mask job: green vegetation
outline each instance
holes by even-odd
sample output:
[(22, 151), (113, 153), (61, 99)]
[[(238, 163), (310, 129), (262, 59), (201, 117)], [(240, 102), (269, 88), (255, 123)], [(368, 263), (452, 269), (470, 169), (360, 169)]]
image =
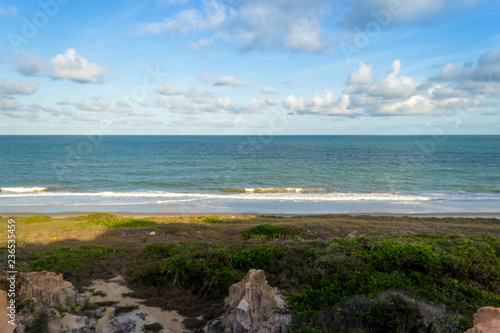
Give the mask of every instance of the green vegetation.
[(300, 232), (295, 228), (290, 226), (278, 225), (261, 224), (251, 228), (248, 230), (243, 231), (243, 238), (247, 240), (254, 238), (278, 238), (295, 237), (300, 235)]
[(105, 292), (101, 291), (95, 291), (97, 292), (94, 292), (90, 295), (92, 296), (96, 296), (105, 297), (108, 295)]
[(108, 228), (133, 228), (154, 226), (158, 224), (150, 219), (121, 218), (116, 217), (111, 214), (102, 218), (91, 218), (88, 222), (92, 224), (100, 225), (104, 226)]
[(153, 332), (151, 333), (161, 332), (163, 329), (163, 325), (159, 323), (155, 323), (151, 324), (147, 324), (143, 326), (143, 332)]
[[(175, 243), (153, 244), (146, 247), (141, 258), (148, 258), (138, 263), (134, 270), (134, 278), (143, 285), (160, 286), (167, 284), (191, 290), (194, 294), (216, 297), (226, 295), (230, 285), (240, 280), (250, 268), (256, 268), (265, 270), (272, 285), (288, 290), (287, 297), (288, 306), (294, 315), (293, 331), (315, 329), (327, 332), (330, 327), (344, 327), (336, 332), (428, 332), (433, 332), (442, 326), (460, 333), (472, 325), (472, 315), (480, 306), (500, 306), (500, 295), (495, 294), (500, 288), (500, 241), (494, 237), (480, 237), (415, 235), (410, 236), (360, 237), (349, 239), (336, 238), (328, 241), (280, 243), (276, 244), (209, 244)], [(422, 309), (434, 307), (447, 309), (443, 311), (427, 314), (435, 327), (425, 326)]]
[(223, 219), (218, 216), (209, 216), (200, 220), (201, 223), (214, 224), (222, 223), (223, 221)]
[(107, 246), (89, 246), (83, 245), (75, 248), (65, 247), (53, 247), (43, 251), (39, 251), (31, 252), (25, 260), (28, 261), (25, 271), (44, 271), (44, 270), (57, 272), (65, 274), (72, 273), (76, 271), (91, 268), (99, 261), (114, 256), (115, 252), (114, 248)]
[(35, 223), (48, 222), (52, 221), (52, 217), (43, 215), (39, 215), (41, 216), (35, 216), (23, 218), (22, 217), (21, 222), (26, 223)]
[(140, 307), (136, 305), (132, 305), (130, 306), (120, 306), (116, 307), (115, 312), (115, 316), (117, 316), (124, 313), (128, 313), (138, 309)]

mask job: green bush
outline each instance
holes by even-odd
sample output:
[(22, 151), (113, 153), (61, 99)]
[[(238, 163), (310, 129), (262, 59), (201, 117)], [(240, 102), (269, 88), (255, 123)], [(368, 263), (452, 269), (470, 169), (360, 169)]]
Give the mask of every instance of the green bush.
[(223, 219), (221, 217), (217, 216), (209, 216), (200, 220), (201, 223), (214, 224), (222, 223), (223, 221)]
[(253, 238), (258, 238), (259, 236), (265, 238), (273, 238), (292, 237), (300, 235), (300, 232), (296, 228), (289, 226), (275, 225), (261, 224), (263, 225), (258, 225), (247, 230), (243, 231), (243, 238), (247, 240)]

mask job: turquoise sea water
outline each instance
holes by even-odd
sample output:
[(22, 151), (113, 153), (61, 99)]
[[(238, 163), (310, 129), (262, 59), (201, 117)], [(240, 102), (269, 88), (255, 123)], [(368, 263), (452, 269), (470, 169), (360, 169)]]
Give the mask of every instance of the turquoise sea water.
[[(322, 212), (346, 212), (339, 205), (364, 210), (374, 202), (382, 212), (397, 204), (426, 207), (430, 204), (460, 202), (456, 209), (466, 206), (473, 209), (493, 210), (497, 203), (500, 208), (500, 136), (277, 136), (271, 137), (227, 136), (0, 136), (0, 209), (17, 212), (38, 210), (56, 206), (77, 211), (91, 205), (128, 205), (122, 211), (132, 211), (131, 205), (154, 205), (153, 211), (169, 206), (174, 210), (184, 204), (208, 207), (213, 211), (244, 211), (269, 212), (286, 210), (288, 206), (306, 207), (308, 212), (317, 207)], [(232, 209), (235, 201), (240, 208)]]

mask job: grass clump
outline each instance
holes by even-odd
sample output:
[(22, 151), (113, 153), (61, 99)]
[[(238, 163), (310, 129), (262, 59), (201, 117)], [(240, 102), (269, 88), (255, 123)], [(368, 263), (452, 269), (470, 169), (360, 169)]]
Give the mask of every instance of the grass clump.
[(254, 238), (277, 238), (292, 237), (299, 236), (300, 232), (295, 228), (290, 226), (278, 225), (261, 224), (244, 231), (243, 232), (243, 238), (247, 240)]
[(40, 216), (34, 216), (28, 217), (21, 219), (21, 222), (26, 223), (34, 223), (49, 222), (53, 220), (52, 217), (43, 215), (38, 215)]
[(105, 297), (108, 295), (105, 292), (101, 291), (95, 291), (97, 292), (94, 292), (90, 295), (92, 296), (96, 296)]
[(104, 226), (108, 228), (129, 228), (148, 227), (157, 225), (157, 223), (149, 219), (122, 218), (122, 219), (118, 218), (114, 219), (108, 218), (94, 218), (96, 219), (91, 219), (87, 222), (94, 224)]
[(221, 217), (217, 216), (209, 216), (200, 220), (200, 223), (215, 224), (222, 223), (223, 221), (223, 219)]
[(139, 306), (135, 305), (132, 305), (128, 306), (120, 306), (116, 307), (115, 312), (115, 316), (117, 316), (124, 313), (128, 313), (133, 311), (139, 309)]
[(151, 324), (147, 324), (143, 326), (143, 332), (153, 332), (151, 333), (161, 332), (163, 329), (163, 325), (159, 323), (155, 323)]

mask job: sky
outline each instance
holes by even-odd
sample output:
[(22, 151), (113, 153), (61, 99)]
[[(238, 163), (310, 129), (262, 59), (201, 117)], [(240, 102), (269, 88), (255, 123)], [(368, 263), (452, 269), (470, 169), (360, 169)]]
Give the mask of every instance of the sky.
[(0, 0), (0, 135), (72, 134), (89, 135), (353, 135), (407, 135), (500, 134), (500, 2), (493, 0), (231, 0), (116, 0), (112, 1), (42, 0), (38, 1)]

